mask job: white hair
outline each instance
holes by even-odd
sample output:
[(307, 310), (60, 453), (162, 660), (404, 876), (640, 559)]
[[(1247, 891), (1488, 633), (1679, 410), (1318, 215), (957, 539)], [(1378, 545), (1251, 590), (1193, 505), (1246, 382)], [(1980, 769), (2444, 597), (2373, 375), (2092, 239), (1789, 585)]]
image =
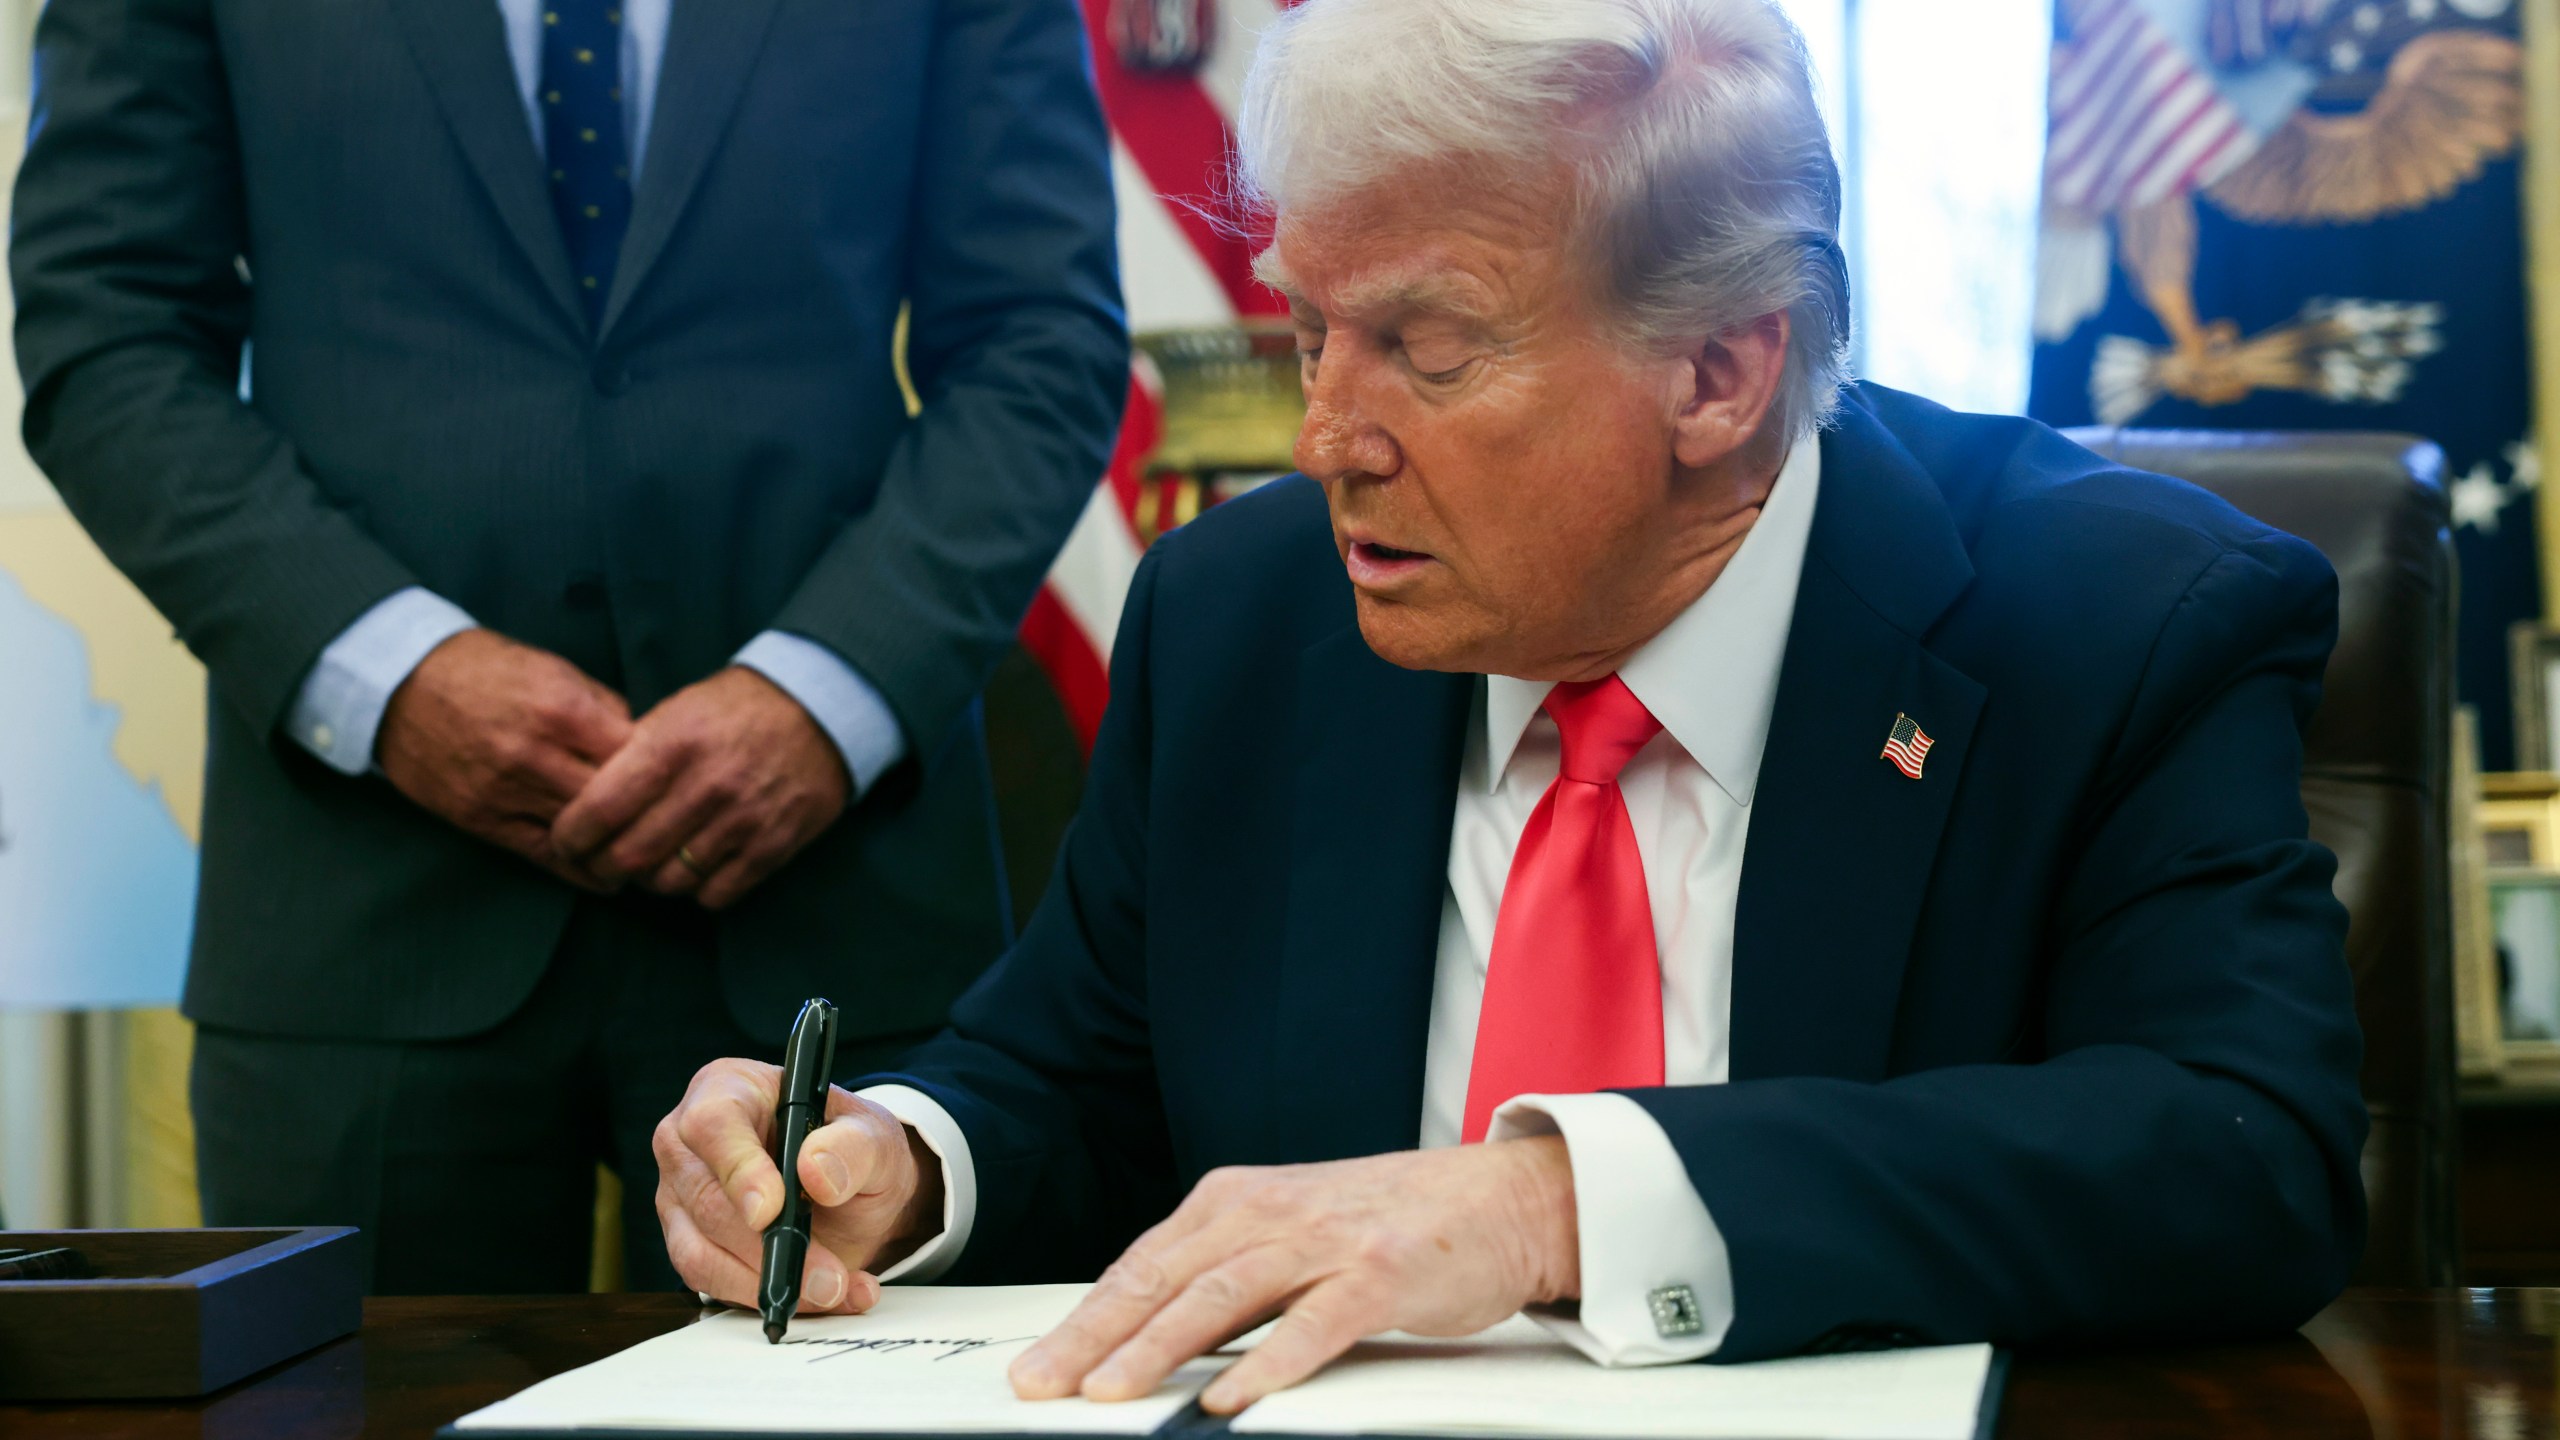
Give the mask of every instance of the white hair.
[(1837, 241), (1841, 188), (1800, 35), (1769, 0), (1305, 0), (1266, 31), (1247, 81), (1239, 124), (1239, 180), (1247, 200), (1274, 212), (1320, 208), (1419, 164), (1465, 159), (1528, 175), (1566, 156), (1577, 183), (1572, 216), (1604, 301), (1630, 342), (1651, 347), (1731, 333), (1777, 311), (1791, 316), (1791, 343), (1772, 418), (1801, 439), (1830, 420), (1846, 377), (1849, 312), (1846, 275)]

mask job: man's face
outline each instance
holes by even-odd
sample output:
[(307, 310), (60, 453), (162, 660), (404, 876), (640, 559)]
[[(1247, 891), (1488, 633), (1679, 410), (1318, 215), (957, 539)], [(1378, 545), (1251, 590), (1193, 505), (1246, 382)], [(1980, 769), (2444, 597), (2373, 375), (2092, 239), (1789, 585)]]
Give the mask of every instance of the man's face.
[(1571, 679), (1608, 665), (1659, 627), (1675, 476), (1672, 418), (1681, 401), (1679, 360), (1646, 360), (1608, 332), (1564, 229), (1564, 188), (1472, 184), (1455, 172), (1389, 183), (1311, 215), (1281, 215), (1270, 261), (1291, 296), (1308, 408), (1293, 458), (1326, 489), (1337, 546), (1354, 587), (1363, 636), (1381, 657), (1407, 667)]

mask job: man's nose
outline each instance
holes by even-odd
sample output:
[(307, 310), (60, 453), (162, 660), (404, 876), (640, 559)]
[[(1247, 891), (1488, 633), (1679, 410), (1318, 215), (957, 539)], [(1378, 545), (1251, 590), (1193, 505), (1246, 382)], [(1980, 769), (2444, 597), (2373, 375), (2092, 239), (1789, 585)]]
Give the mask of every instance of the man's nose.
[(1385, 478), (1400, 468), (1400, 450), (1388, 432), (1362, 411), (1348, 385), (1317, 380), (1306, 386), (1307, 411), (1292, 452), (1298, 468), (1317, 480), (1326, 482), (1364, 477)]

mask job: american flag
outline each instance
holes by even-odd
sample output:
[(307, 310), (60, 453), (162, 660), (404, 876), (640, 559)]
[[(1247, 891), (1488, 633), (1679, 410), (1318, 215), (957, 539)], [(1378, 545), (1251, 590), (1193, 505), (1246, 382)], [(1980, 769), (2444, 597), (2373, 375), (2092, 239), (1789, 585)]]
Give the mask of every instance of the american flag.
[[(2062, 0), (2063, 36), (2056, 41), (2050, 81), (2050, 125), (2045, 192), (2048, 202), (2092, 216), (2138, 208), (2212, 184), (2248, 158), (2258, 143), (2239, 110), (2217, 88), (2207, 55), (2194, 52), (2155, 17), (2158, 0)], [(2245, 52), (2269, 30), (2291, 21), (2296, 0), (2225, 0), (2214, 8), (2215, 41)]]
[[(1233, 148), (1232, 120), (1255, 39), (1292, 0), (1197, 0), (1195, 9), (1164, 0), (1081, 0), (1101, 103), (1112, 132), (1114, 169), (1118, 185), (1121, 268), (1133, 330), (1224, 324), (1285, 314), (1285, 304), (1250, 273), (1257, 245), (1250, 222), (1227, 203)], [(1107, 667), (1121, 609), (1142, 550), (1136, 518), (1146, 460), (1162, 423), (1160, 384), (1142, 359), (1132, 380), (1120, 446), (1022, 626), (1022, 641), (1046, 672), (1088, 750), (1108, 694)], [(1186, 42), (1206, 45), (1200, 64), (1156, 68), (1152, 53), (1124, 53), (1113, 20), (1133, 9), (1180, 11), (1194, 21)]]
[(1898, 714), (1880, 757), (1889, 761), (1907, 777), (1916, 780), (1921, 779), (1926, 755), (1935, 743), (1907, 714)]

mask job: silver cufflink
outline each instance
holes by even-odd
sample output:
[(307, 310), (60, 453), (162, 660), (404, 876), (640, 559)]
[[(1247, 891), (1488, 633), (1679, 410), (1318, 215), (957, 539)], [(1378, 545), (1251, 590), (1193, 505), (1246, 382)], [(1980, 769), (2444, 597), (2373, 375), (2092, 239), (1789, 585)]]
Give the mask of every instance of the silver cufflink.
[(1648, 1294), (1648, 1303), (1657, 1334), (1666, 1340), (1696, 1336), (1704, 1331), (1703, 1315), (1693, 1289), (1683, 1282), (1658, 1287)]

